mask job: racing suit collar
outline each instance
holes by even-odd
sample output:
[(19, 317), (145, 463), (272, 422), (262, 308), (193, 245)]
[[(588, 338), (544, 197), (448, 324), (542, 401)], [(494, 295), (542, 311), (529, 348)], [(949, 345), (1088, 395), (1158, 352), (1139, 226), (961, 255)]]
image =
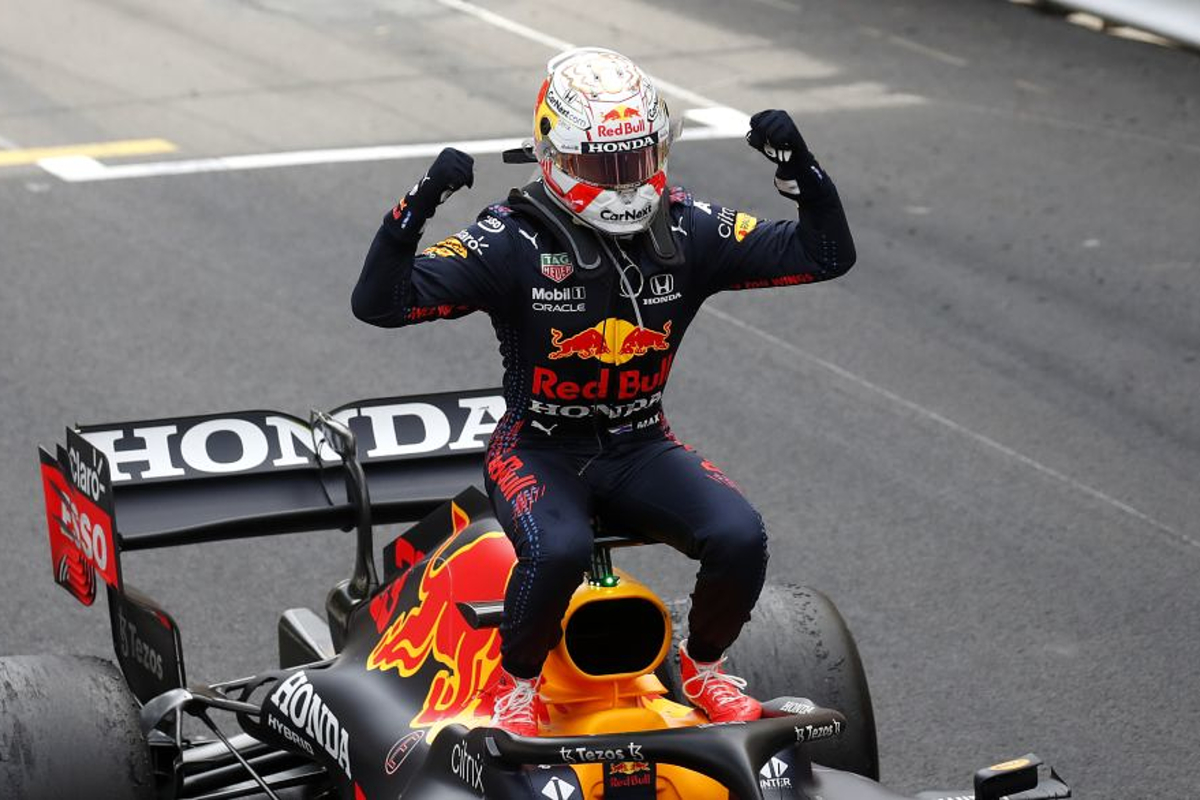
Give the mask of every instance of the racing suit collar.
[[(522, 187), (511, 190), (508, 204), (515, 210), (531, 216), (553, 235), (573, 256), (573, 261), (583, 278), (596, 274), (606, 260), (615, 268), (622, 264), (614, 250), (616, 239), (603, 235), (589, 227), (579, 224), (575, 217), (551, 198), (541, 180), (536, 180)], [(647, 230), (633, 236), (631, 241), (645, 243), (645, 250), (655, 265), (662, 267), (678, 266), (683, 263), (683, 255), (671, 229), (671, 218), (668, 210), (669, 202), (661, 203)]]

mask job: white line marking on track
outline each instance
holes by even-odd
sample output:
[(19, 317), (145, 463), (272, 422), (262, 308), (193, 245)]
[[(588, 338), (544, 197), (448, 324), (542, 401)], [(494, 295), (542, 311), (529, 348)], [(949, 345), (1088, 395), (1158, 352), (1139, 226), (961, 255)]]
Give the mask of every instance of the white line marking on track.
[[(266, 153), (124, 164), (110, 166), (88, 155), (68, 155), (48, 157), (37, 162), (43, 169), (63, 181), (73, 183), (327, 164), (435, 157), (447, 145), (472, 154), (491, 154), (520, 146), (523, 140), (506, 138), (455, 142), (422, 143)], [(742, 139), (749, 126), (749, 115), (703, 95), (659, 78), (654, 78), (656, 85), (663, 91), (696, 107), (686, 110), (684, 115), (703, 127), (689, 127), (683, 134), (683, 140)], [(817, 90), (813, 96), (800, 101), (800, 108), (811, 112), (857, 108), (876, 108), (924, 102), (922, 97), (889, 94), (880, 84), (854, 84)], [(472, 16), (492, 26), (558, 51), (573, 48), (572, 44), (463, 0), (436, 0), (448, 9)]]
[(547, 34), (498, 14), (462, 0), (437, 0), (440, 4), (453, 10), (473, 16), (487, 23), (558, 51), (572, 49), (575, 45)]
[(793, 13), (802, 13), (802, 7), (780, 0), (753, 0), (756, 2), (776, 9)]
[[(436, 0), (443, 6), (475, 17), (487, 23), (558, 51), (573, 49), (576, 45), (549, 35), (463, 0)], [(656, 77), (651, 78), (659, 89), (696, 106), (723, 106), (723, 104), (680, 86)]]
[(472, 154), (496, 153), (521, 145), (521, 139), (506, 138), (453, 142), (426, 143), (253, 154), (186, 160), (135, 163), (109, 166), (90, 158), (76, 157), (45, 159), (38, 164), (64, 181), (77, 182), (190, 174), (338, 163), (390, 160), (436, 156), (444, 147), (451, 146)]
[[(417, 143), (396, 145), (268, 153), (194, 159), (107, 165), (89, 156), (67, 156), (42, 159), (37, 162), (40, 167), (64, 182), (75, 183), (141, 178), (328, 164), (427, 158), (438, 155), (444, 147), (452, 147), (473, 155), (493, 154), (522, 146), (523, 140), (519, 138), (504, 138), (446, 142)], [(732, 109), (724, 108), (697, 109), (697, 121), (705, 122), (705, 127), (685, 129), (682, 139), (699, 141), (743, 138), (748, 126), (748, 117)]]
[(1199, 541), (1153, 518), (1128, 504), (1065, 474), (917, 403), (902, 397), (889, 390), (755, 326), (707, 304), (702, 311), (758, 337), (777, 347), (833, 373), (839, 377), (886, 399), (921, 417), (947, 428), (1045, 475), (1148, 525), (1181, 544), (1200, 549)]
[[(434, 157), (445, 147), (453, 147), (473, 155), (497, 153), (521, 146), (522, 139), (496, 139), (298, 151), (126, 164), (110, 166), (89, 157), (73, 156), (42, 159), (37, 164), (60, 180), (73, 183), (312, 165)], [(698, 107), (688, 110), (684, 115), (705, 127), (684, 130), (683, 140), (709, 140), (742, 138), (749, 126), (748, 115), (697, 93), (656, 78), (656, 85), (662, 90)], [(571, 49), (574, 45), (462, 0), (437, 0), (445, 7), (477, 18), (484, 22), (557, 51)]]

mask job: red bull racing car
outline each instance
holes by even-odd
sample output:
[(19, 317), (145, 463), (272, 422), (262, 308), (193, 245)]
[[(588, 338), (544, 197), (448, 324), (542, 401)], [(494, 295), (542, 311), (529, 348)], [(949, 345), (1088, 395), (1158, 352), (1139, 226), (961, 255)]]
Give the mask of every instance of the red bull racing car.
[[(880, 784), (872, 704), (855, 644), (830, 600), (810, 588), (768, 587), (738, 645), (736, 668), (768, 699), (759, 722), (714, 725), (682, 698), (673, 654), (678, 612), (634, 577), (613, 566), (614, 551), (642, 543), (598, 524), (592, 567), (563, 618), (564, 637), (543, 670), (550, 719), (542, 737), (522, 738), (488, 727), (487, 689), (499, 662), (498, 628), (513, 551), (475, 483), (486, 438), (504, 410), (499, 392), (479, 391), (359, 402), (306, 420), (275, 412), (257, 411), (67, 429), (65, 443), (40, 455), (55, 580), (87, 606), (105, 589), (118, 670), (101, 659), (41, 656), (0, 658), (0, 782), (9, 798), (268, 798), (574, 800), (756, 800), (760, 799), (903, 800)], [(357, 533), (354, 574), (330, 589), (323, 618), (306, 609), (284, 610), (278, 623), (278, 661), (256, 676), (206, 685), (186, 680), (179, 629), (168, 612), (125, 580), (121, 559), (128, 552), (227, 539), (339, 528)], [(1069, 788), (1032, 754), (976, 772), (971, 789), (922, 792), (921, 800), (961, 798), (1028, 800), (1070, 797)], [(376, 569), (374, 525), (416, 521), (383, 549), (383, 570)]]

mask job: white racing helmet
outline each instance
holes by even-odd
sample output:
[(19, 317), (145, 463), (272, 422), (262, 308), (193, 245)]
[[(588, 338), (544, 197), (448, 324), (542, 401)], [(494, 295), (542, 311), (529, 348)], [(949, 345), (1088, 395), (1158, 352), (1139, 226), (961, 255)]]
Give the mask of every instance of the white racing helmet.
[(629, 59), (608, 49), (588, 47), (565, 51), (548, 62), (548, 75), (539, 92), (534, 119), (534, 149), (549, 194), (587, 225), (610, 235), (629, 235), (646, 229), (658, 208), (666, 185), (665, 167), (670, 144), (679, 132), (672, 127), (667, 108), (650, 79)]

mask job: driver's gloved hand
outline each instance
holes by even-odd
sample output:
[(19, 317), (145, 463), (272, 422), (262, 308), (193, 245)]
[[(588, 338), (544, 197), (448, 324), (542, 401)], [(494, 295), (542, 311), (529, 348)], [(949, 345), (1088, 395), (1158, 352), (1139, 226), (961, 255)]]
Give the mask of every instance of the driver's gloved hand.
[(822, 199), (832, 190), (832, 184), (811, 153), (793, 120), (785, 110), (762, 110), (750, 118), (750, 130), (746, 135), (746, 142), (777, 165), (774, 182), (780, 194), (798, 203), (806, 203)]
[(437, 207), (463, 186), (473, 187), (473, 158), (467, 153), (448, 147), (443, 149), (425, 175), (413, 186), (392, 211), (392, 219), (399, 223), (400, 231), (407, 233), (419, 233), (425, 221), (433, 216)]

